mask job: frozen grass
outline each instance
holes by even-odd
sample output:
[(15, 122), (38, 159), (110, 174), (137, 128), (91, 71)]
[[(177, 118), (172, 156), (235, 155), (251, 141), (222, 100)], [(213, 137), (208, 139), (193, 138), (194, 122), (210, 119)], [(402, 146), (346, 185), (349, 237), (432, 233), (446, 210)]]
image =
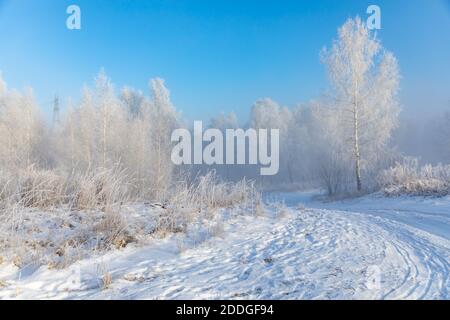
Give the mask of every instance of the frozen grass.
[(223, 231), (223, 211), (232, 208), (234, 213), (258, 214), (262, 209), (260, 197), (253, 184), (245, 180), (235, 183), (223, 183), (218, 181), (213, 171), (188, 183), (184, 180), (174, 185), (162, 203), (156, 203), (150, 199), (142, 199), (133, 193), (136, 189), (124, 171), (116, 170), (100, 170), (83, 174), (60, 175), (55, 171), (40, 170), (30, 167), (13, 175), (1, 174), (2, 188), (0, 195), (0, 259), (12, 262), (19, 267), (46, 265), (53, 268), (61, 268), (94, 253), (123, 248), (131, 243), (144, 244), (155, 238), (161, 238), (173, 234), (182, 233), (187, 235), (197, 243), (208, 237), (221, 235)]
[(118, 170), (104, 169), (88, 172), (83, 174), (79, 173), (63, 174), (56, 171), (37, 169), (33, 166), (22, 170), (18, 170), (13, 174), (6, 172), (0, 172), (0, 182), (3, 187), (0, 193), (0, 202), (3, 208), (13, 204), (28, 208), (46, 209), (66, 207), (72, 209), (97, 209), (106, 210), (115, 205), (131, 200), (132, 196), (130, 192), (130, 188), (131, 184), (125, 172)]
[(393, 167), (383, 172), (382, 173), (379, 178), (379, 182), (385, 194), (391, 196), (404, 195), (427, 196), (447, 196), (450, 192), (450, 165), (442, 165), (440, 164), (435, 166), (427, 165), (420, 167), (416, 159), (407, 159), (402, 163), (398, 163)]
[(191, 183), (181, 181), (173, 191), (173, 196), (169, 197), (169, 202), (173, 205), (183, 207), (187, 206), (199, 209), (211, 209), (228, 207), (232, 207), (238, 204), (244, 204), (253, 205), (260, 200), (260, 196), (255, 187), (253, 182), (249, 182), (245, 178), (240, 181), (235, 183), (223, 182), (219, 181), (214, 171), (210, 171), (206, 175), (198, 177)]
[(161, 234), (182, 232), (186, 231), (187, 227), (192, 224), (202, 225), (206, 221), (213, 221), (218, 210), (226, 208), (243, 209), (248, 213), (257, 215), (260, 210), (262, 205), (260, 193), (256, 189), (253, 183), (244, 179), (236, 183), (222, 182), (219, 181), (214, 171), (211, 171), (205, 175), (198, 177), (191, 182), (186, 182), (187, 178), (177, 183), (165, 202), (160, 206), (164, 209), (159, 217), (157, 225), (157, 229)]

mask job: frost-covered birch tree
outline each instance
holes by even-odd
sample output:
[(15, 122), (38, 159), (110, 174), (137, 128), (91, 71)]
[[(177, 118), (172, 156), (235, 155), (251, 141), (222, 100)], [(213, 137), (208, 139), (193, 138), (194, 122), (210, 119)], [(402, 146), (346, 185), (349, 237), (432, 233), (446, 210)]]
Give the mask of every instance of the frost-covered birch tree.
[(45, 165), (45, 158), (43, 140), (45, 136), (45, 125), (42, 119), (31, 89), (27, 89), (22, 92), (15, 90), (8, 90), (5, 82), (0, 77), (0, 142), (2, 146), (0, 149), (0, 159), (3, 168), (7, 167), (12, 168), (24, 168), (33, 165)]
[(363, 186), (362, 175), (362, 170), (368, 168), (378, 160), (378, 152), (385, 147), (393, 129), (395, 128), (399, 111), (397, 96), (399, 81), (399, 76), (396, 58), (389, 52), (382, 48), (381, 44), (374, 33), (367, 28), (360, 18), (356, 17), (355, 19), (349, 19), (338, 31), (338, 38), (333, 43), (330, 49), (325, 49), (322, 54), (323, 60), (327, 67), (333, 90), (335, 116), (339, 121), (343, 134), (341, 140), (345, 147), (346, 156), (353, 162), (357, 190), (361, 191)]
[(110, 80), (102, 70), (95, 80), (95, 103), (100, 120), (101, 126), (100, 140), (101, 142), (101, 163), (102, 167), (106, 168), (109, 166), (117, 166), (123, 161), (122, 158), (125, 145), (122, 140), (126, 138), (127, 126), (126, 115), (115, 93)]
[(153, 171), (154, 183), (153, 187), (156, 197), (161, 197), (166, 191), (171, 179), (173, 169), (173, 165), (170, 158), (172, 144), (170, 140), (172, 130), (176, 128), (179, 117), (170, 99), (170, 93), (164, 84), (164, 80), (159, 78), (150, 80), (150, 87), (152, 95), (152, 99), (147, 107), (150, 111), (149, 115), (152, 121), (151, 134), (151, 148), (153, 155)]

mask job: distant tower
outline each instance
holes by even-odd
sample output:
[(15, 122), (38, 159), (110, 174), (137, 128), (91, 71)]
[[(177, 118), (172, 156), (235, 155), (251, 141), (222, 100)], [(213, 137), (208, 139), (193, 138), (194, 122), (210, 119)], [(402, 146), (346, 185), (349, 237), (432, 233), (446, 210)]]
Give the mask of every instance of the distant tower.
[(58, 125), (60, 122), (60, 114), (59, 99), (58, 95), (55, 95), (54, 101), (53, 112), (53, 125), (54, 127)]

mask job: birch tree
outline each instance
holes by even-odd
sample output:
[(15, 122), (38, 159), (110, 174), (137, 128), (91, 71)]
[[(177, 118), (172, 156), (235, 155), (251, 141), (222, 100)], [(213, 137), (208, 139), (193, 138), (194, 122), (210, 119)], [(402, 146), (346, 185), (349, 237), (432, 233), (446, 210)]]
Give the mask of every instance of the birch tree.
[(46, 160), (43, 142), (45, 131), (45, 127), (36, 103), (31, 89), (27, 89), (22, 92), (15, 90), (8, 90), (5, 82), (0, 77), (0, 142), (2, 146), (0, 150), (0, 159), (3, 167), (18, 168), (24, 168), (33, 165), (44, 165)]
[(166, 87), (163, 79), (157, 78), (150, 80), (152, 99), (148, 107), (150, 110), (150, 117), (152, 122), (151, 133), (151, 149), (153, 152), (153, 172), (154, 184), (153, 189), (156, 197), (162, 197), (169, 185), (173, 170), (173, 166), (170, 158), (171, 148), (171, 133), (176, 128), (179, 117), (170, 99), (170, 92)]
[(152, 120), (157, 121), (157, 119), (152, 119), (152, 105), (148, 98), (144, 96), (142, 92), (127, 87), (122, 90), (120, 98), (128, 115), (128, 123), (127, 144), (128, 148), (127, 155), (123, 160), (125, 165), (129, 171), (134, 173), (134, 177), (140, 191), (143, 196), (147, 196), (152, 186), (154, 180), (152, 168), (153, 163), (152, 136)]
[(129, 87), (125, 87), (121, 90), (120, 99), (124, 105), (130, 118), (134, 118), (140, 116), (142, 113), (143, 105), (145, 98), (144, 94), (142, 92)]
[(114, 92), (114, 88), (110, 80), (102, 70), (95, 80), (95, 102), (100, 119), (101, 127), (101, 151), (102, 167), (106, 168), (111, 165), (116, 166), (122, 162), (122, 157), (124, 153), (122, 140), (126, 138), (126, 125), (127, 125), (125, 113), (119, 101)]
[(332, 84), (336, 116), (340, 121), (343, 131), (342, 141), (346, 151), (353, 163), (357, 190), (361, 191), (363, 186), (362, 175), (362, 170), (368, 167), (377, 160), (377, 151), (385, 147), (393, 129), (395, 128), (399, 111), (397, 97), (399, 78), (397, 62), (393, 54), (383, 49), (375, 34), (370, 31), (358, 16), (354, 19), (348, 19), (338, 31), (338, 38), (333, 43), (330, 49), (325, 49), (322, 54), (323, 60), (327, 67), (330, 80)]

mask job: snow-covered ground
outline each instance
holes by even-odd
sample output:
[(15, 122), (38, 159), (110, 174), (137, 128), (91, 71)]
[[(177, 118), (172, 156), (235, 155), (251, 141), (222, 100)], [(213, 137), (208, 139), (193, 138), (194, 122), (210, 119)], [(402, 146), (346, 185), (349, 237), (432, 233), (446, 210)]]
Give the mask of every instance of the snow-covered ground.
[(141, 247), (131, 245), (126, 248), (83, 260), (63, 270), (50, 270), (44, 266), (37, 269), (21, 269), (5, 263), (0, 265), (0, 298), (79, 299), (282, 299), (450, 299), (450, 198), (425, 199), (421, 198), (387, 198), (377, 195), (367, 196), (359, 199), (325, 203), (313, 200), (314, 193), (292, 193), (288, 194), (269, 194), (266, 199), (284, 199), (287, 209), (271, 209), (263, 216), (235, 215), (226, 220), (221, 231), (201, 242), (190, 241), (185, 235), (177, 234)]

